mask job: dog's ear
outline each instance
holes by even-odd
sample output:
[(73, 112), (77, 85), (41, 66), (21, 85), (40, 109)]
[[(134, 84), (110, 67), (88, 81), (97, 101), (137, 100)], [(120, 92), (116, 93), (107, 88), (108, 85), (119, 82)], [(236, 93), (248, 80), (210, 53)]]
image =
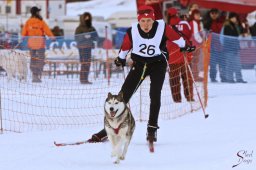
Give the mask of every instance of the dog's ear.
[(109, 92), (108, 95), (108, 99), (112, 98), (113, 95)]
[(123, 92), (121, 90), (118, 94), (119, 101), (123, 101)]

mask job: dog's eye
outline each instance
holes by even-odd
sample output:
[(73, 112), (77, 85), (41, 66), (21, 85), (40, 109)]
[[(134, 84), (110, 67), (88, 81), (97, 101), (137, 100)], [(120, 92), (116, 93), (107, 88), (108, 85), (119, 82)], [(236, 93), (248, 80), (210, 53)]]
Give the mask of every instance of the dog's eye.
[(111, 104), (111, 102), (108, 102), (108, 104)]
[(118, 104), (118, 102), (115, 102), (115, 104)]

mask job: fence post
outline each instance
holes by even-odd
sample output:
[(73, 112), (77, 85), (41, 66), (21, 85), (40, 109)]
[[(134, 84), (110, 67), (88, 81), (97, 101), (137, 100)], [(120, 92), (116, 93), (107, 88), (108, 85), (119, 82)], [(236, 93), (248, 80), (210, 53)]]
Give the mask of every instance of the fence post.
[(3, 124), (2, 119), (2, 108), (1, 101), (2, 103), (1, 96), (1, 87), (0, 89), (0, 133), (3, 134), (3, 126), (2, 122)]

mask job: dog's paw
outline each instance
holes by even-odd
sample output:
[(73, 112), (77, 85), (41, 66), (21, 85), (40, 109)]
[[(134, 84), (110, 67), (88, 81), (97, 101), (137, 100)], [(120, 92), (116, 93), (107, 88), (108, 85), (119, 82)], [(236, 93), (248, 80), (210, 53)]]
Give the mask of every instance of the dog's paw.
[(118, 159), (112, 163), (117, 164), (121, 163), (120, 162), (120, 160)]
[(119, 158), (120, 160), (124, 160), (125, 158), (125, 156), (120, 156)]

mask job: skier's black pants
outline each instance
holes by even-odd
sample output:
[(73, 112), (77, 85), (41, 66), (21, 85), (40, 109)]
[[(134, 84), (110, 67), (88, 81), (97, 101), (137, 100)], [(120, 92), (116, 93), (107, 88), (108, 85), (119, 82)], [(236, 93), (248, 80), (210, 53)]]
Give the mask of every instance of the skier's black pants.
[[(158, 119), (161, 102), (161, 92), (163, 84), (165, 78), (166, 68), (166, 63), (164, 60), (160, 60), (153, 63), (148, 63), (150, 64), (136, 62), (129, 73), (123, 85), (121, 90), (123, 93), (125, 102), (128, 103), (131, 97), (135, 91), (145, 78), (147, 76), (149, 76), (151, 81), (150, 84), (150, 93), (149, 91), (150, 99), (150, 109), (149, 120), (148, 124), (152, 126), (157, 126)], [(145, 64), (146, 64), (146, 69), (144, 75), (142, 75)]]
[[(147, 75), (148, 76), (149, 76), (151, 81), (150, 84), (150, 91), (149, 93), (151, 102), (150, 103), (150, 111), (148, 124), (152, 126), (158, 126), (158, 122), (159, 112), (161, 104), (161, 92), (163, 84), (165, 78), (166, 68), (166, 61), (164, 60), (159, 60), (161, 61), (156, 61), (152, 63), (148, 63), (134, 62), (134, 63), (129, 73), (126, 78), (121, 90), (123, 93), (124, 100), (127, 104), (128, 103), (131, 97), (135, 92)], [(105, 130), (104, 129), (97, 134), (101, 138), (107, 135)], [(143, 71), (145, 65), (146, 63), (146, 67), (145, 71)]]

